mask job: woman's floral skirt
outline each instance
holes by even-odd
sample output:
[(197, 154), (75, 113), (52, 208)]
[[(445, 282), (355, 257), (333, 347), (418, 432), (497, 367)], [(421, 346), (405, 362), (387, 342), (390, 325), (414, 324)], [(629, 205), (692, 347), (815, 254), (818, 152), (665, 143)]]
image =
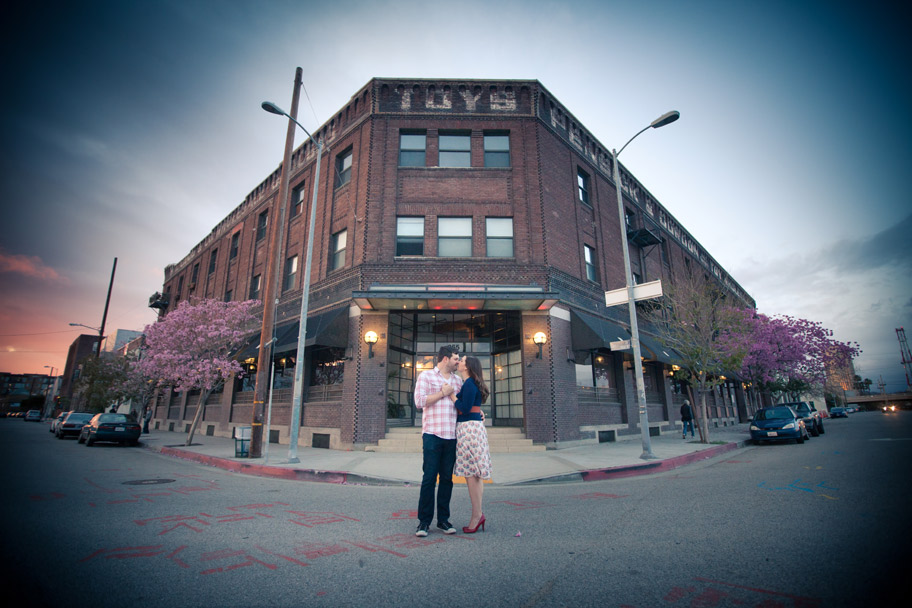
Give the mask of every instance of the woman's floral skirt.
[(487, 435), (483, 422), (479, 421), (459, 422), (456, 427), (457, 455), (453, 475), (463, 477), (478, 477), (484, 479), (491, 479), (492, 468)]

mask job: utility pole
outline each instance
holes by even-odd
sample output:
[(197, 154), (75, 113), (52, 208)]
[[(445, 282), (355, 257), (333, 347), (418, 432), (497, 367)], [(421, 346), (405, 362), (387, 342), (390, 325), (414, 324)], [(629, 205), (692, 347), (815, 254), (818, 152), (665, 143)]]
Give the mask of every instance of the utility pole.
[[(260, 344), (257, 367), (249, 458), (262, 458), (264, 436), (264, 407), (271, 385), (271, 366), (273, 355), (276, 312), (278, 300), (281, 294), (281, 275), (283, 264), (286, 206), (287, 206), (292, 154), (294, 143), (295, 125), (302, 79), (302, 68), (296, 68), (292, 102), (287, 132), (278, 197), (269, 210), (268, 220), (269, 224), (268, 251), (263, 298), (263, 322), (261, 327)], [(303, 353), (298, 353), (297, 365), (303, 365)]]

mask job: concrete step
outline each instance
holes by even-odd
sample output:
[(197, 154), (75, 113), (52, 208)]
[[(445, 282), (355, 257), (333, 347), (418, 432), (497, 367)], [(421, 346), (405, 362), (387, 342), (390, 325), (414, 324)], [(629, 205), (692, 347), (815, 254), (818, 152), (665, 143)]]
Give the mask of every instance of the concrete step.
[[(533, 444), (532, 440), (526, 438), (520, 429), (516, 427), (486, 427), (491, 453), (525, 453), (545, 451), (545, 446)], [(389, 429), (384, 439), (379, 440), (377, 446), (367, 446), (364, 451), (373, 452), (398, 453), (420, 453), (422, 448), (421, 437), (421, 429), (417, 427), (395, 427)]]

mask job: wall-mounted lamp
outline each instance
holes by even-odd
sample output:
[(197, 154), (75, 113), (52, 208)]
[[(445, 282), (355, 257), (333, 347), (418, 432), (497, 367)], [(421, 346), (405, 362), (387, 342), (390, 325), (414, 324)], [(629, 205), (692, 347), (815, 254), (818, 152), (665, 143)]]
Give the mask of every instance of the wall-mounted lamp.
[(534, 343), (538, 345), (538, 351), (537, 358), (542, 358), (542, 349), (543, 345), (547, 342), (547, 335), (543, 332), (538, 332), (534, 334), (532, 339)]
[(368, 358), (373, 358), (373, 345), (378, 342), (378, 334), (373, 331), (369, 331), (365, 333), (364, 338), (365, 343), (367, 343), (369, 347), (369, 354)]

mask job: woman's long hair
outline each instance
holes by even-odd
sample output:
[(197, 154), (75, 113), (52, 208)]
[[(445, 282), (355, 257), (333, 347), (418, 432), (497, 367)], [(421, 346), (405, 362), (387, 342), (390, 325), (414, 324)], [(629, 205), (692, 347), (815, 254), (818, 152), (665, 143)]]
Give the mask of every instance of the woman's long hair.
[(479, 359), (472, 356), (467, 356), (465, 359), (465, 364), (469, 377), (473, 379), (479, 390), (482, 397), (481, 402), (485, 403), (490, 393), (483, 379), (482, 370)]

